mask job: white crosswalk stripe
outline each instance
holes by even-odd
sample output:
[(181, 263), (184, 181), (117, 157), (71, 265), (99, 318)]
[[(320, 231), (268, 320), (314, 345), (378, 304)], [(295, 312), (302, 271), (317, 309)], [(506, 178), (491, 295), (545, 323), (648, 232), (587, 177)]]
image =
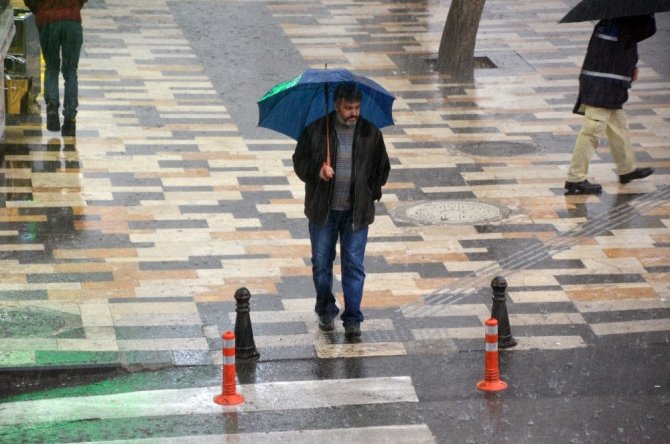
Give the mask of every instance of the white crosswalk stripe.
[(117, 394), (73, 397), (13, 402), (0, 405), (0, 425), (119, 418), (148, 417), (179, 415), (210, 414), (218, 412), (248, 412), (298, 409), (325, 408), (348, 405), (419, 402), (410, 377), (390, 377), (261, 383), (240, 386), (237, 391), (246, 398), (246, 402), (236, 406), (219, 406), (213, 402), (213, 397), (221, 392), (221, 387), (211, 387), (143, 391)]

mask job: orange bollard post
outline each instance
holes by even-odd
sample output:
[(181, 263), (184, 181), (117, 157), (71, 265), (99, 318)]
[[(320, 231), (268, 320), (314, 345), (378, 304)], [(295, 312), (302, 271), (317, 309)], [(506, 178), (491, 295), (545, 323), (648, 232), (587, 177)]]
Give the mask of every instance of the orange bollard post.
[(235, 354), (235, 334), (231, 331), (227, 331), (222, 335), (223, 343), (223, 358), (222, 393), (214, 397), (214, 402), (223, 405), (235, 405), (243, 403), (245, 400), (243, 396), (236, 393), (236, 377)]
[(507, 387), (507, 383), (499, 379), (498, 352), (498, 321), (494, 318), (490, 318), (485, 323), (485, 340), (486, 344), (485, 353), (485, 379), (477, 383), (477, 388), (483, 391), (490, 392), (504, 391)]

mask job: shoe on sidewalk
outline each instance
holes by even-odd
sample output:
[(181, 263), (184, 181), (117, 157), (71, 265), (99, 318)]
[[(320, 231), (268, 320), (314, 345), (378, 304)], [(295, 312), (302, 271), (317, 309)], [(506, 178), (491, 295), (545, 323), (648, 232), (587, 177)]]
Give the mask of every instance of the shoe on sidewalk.
[(602, 191), (602, 186), (598, 184), (591, 184), (588, 180), (584, 180), (580, 182), (572, 182), (566, 181), (565, 184), (566, 194), (573, 195), (589, 195), (600, 194)]
[(345, 331), (345, 340), (352, 342), (356, 342), (360, 341), (361, 334), (360, 323), (348, 323), (344, 325)]
[(334, 330), (335, 328), (334, 323), (334, 319), (333, 317), (323, 316), (319, 316), (319, 320), (318, 325), (319, 325), (319, 329), (325, 332), (329, 332)]
[(619, 180), (621, 184), (627, 184), (633, 180), (642, 179), (647, 177), (654, 173), (654, 168), (636, 168), (635, 170), (629, 173), (619, 176)]
[(47, 122), (46, 124), (47, 130), (55, 132), (60, 130), (61, 128), (60, 122), (58, 114), (53, 114), (49, 113), (48, 115), (47, 113)]
[(73, 118), (68, 118), (64, 120), (61, 132), (62, 136), (75, 136), (76, 134), (76, 120)]

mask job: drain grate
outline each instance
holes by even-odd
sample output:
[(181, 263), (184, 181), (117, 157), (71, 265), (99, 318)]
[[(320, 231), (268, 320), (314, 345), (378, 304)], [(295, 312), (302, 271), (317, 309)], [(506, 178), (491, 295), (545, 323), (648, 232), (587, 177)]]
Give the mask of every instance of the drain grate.
[(496, 221), (504, 218), (511, 212), (507, 208), (497, 205), (475, 201), (424, 201), (398, 207), (392, 213), (392, 217), (398, 221), (419, 225), (469, 224)]

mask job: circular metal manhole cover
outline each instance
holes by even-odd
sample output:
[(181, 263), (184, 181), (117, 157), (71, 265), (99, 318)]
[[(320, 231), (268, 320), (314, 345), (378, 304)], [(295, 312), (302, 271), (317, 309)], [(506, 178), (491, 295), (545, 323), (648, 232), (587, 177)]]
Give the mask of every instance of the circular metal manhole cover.
[(458, 150), (472, 155), (491, 156), (508, 156), (533, 154), (540, 151), (536, 145), (516, 142), (501, 142), (489, 141), (487, 142), (473, 142), (458, 144), (457, 146)]
[(466, 224), (497, 221), (506, 217), (511, 212), (507, 208), (497, 205), (474, 201), (431, 201), (427, 202), (417, 202), (404, 206), (396, 208), (394, 215), (396, 219), (415, 224), (441, 225), (446, 224)]

